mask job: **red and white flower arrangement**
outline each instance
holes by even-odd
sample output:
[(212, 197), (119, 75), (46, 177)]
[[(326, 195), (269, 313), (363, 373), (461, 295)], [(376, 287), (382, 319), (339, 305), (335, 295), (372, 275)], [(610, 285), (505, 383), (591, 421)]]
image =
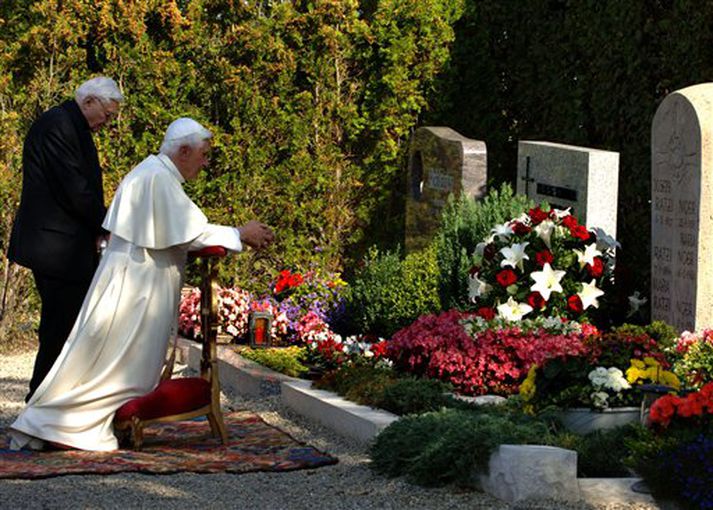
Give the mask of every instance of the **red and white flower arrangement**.
[(523, 317), (558, 316), (581, 320), (592, 310), (598, 308), (612, 277), (615, 251), (620, 244), (600, 229), (589, 229), (583, 225), (568, 210), (546, 209), (537, 206), (519, 217), (493, 228), (490, 236), (477, 245), (469, 278), (469, 297), (482, 316), (497, 316), (509, 321), (520, 321)]

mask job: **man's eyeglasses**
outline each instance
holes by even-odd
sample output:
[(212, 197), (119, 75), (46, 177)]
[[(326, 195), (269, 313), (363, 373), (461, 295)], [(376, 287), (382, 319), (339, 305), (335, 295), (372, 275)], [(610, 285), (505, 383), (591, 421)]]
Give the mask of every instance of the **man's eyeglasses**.
[(113, 111), (107, 109), (107, 107), (103, 100), (97, 99), (98, 103), (101, 105), (102, 111), (106, 119), (106, 122), (110, 122), (114, 120), (118, 115), (118, 109)]

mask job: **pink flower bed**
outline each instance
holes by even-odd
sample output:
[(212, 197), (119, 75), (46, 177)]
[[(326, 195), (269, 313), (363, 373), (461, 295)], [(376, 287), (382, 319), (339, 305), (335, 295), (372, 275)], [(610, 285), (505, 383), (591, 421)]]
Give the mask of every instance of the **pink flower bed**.
[(555, 357), (578, 356), (588, 352), (583, 341), (587, 332), (552, 333), (542, 328), (527, 331), (513, 325), (480, 331), (472, 334), (467, 333), (461, 321), (468, 316), (454, 310), (435, 315), (422, 316), (411, 325), (397, 332), (389, 343), (388, 356), (398, 368), (415, 374), (438, 379), (452, 384), (458, 392), (471, 395), (494, 394), (508, 395), (516, 392), (532, 364), (541, 364), (544, 360)]

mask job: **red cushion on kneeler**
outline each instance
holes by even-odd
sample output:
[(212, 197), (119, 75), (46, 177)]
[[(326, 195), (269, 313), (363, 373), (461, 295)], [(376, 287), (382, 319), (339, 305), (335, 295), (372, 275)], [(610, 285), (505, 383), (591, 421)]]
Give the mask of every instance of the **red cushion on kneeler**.
[(147, 420), (190, 412), (211, 403), (211, 388), (209, 382), (201, 378), (180, 378), (162, 381), (155, 390), (143, 396), (135, 398), (121, 406), (115, 414), (115, 420), (121, 421), (128, 420), (135, 416), (143, 420)]

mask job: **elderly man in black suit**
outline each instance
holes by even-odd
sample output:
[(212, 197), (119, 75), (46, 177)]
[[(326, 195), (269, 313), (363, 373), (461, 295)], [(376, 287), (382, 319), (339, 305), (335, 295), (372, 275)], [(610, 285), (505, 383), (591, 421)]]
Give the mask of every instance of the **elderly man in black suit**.
[(20, 205), (15, 218), (8, 255), (11, 260), (32, 270), (41, 301), (41, 318), (39, 332), (39, 346), (27, 400), (43, 380), (61, 351), (75, 321), (97, 265), (99, 244), (105, 233), (101, 227), (106, 211), (103, 194), (102, 173), (92, 135), (116, 118), (123, 97), (115, 81), (106, 77), (96, 77), (77, 87), (75, 98), (45, 112), (33, 123), (25, 140), (23, 151), (23, 183)]

